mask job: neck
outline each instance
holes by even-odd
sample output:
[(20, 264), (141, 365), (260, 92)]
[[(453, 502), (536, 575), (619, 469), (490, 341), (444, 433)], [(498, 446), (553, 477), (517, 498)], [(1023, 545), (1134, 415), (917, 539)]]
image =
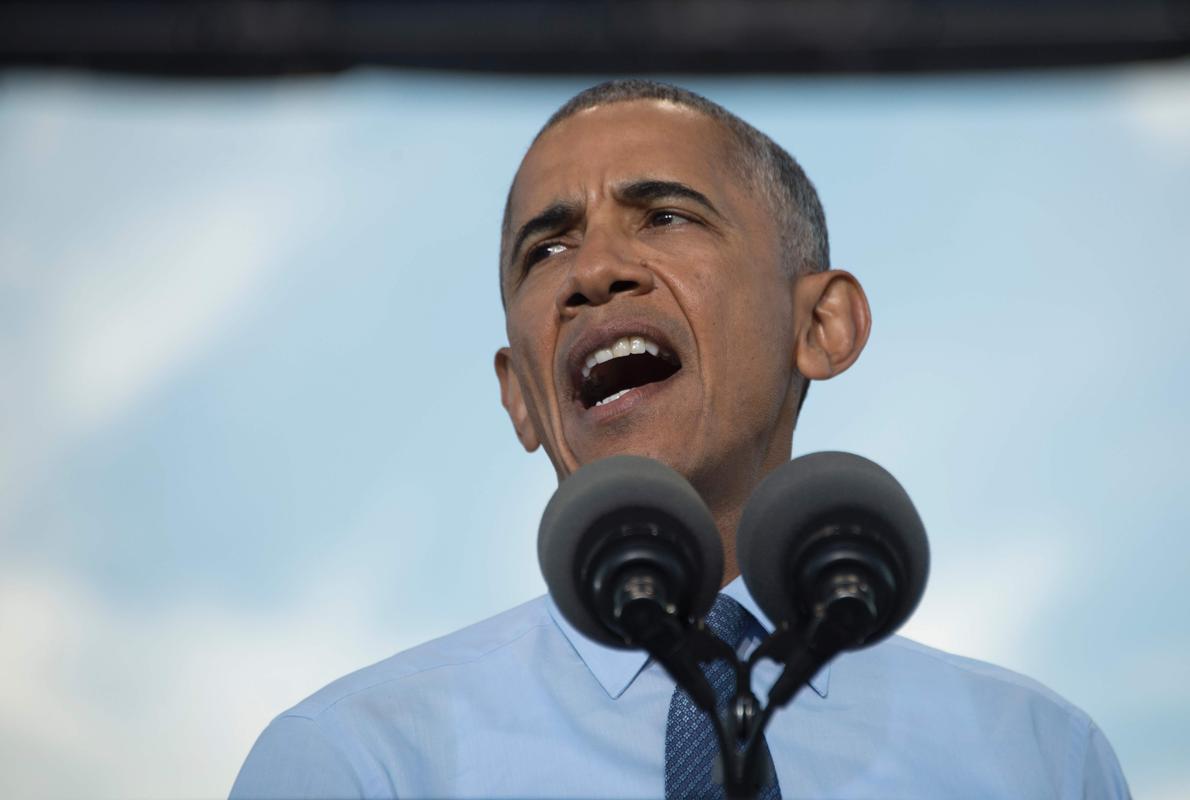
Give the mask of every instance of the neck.
[(724, 557), (724, 565), (723, 578), (720, 589), (724, 587), (740, 574), (736, 554), (735, 535), (742, 512), (743, 504), (736, 504), (729, 507), (713, 513), (723, 545)]
[[(730, 471), (737, 479), (729, 483), (721, 474), (718, 481), (700, 481), (694, 485), (706, 503), (716, 524), (723, 548), (724, 566), (721, 588), (740, 574), (736, 550), (736, 535), (744, 507), (759, 482), (777, 465), (762, 462), (747, 469), (737, 469)], [(739, 480), (740, 475), (747, 475), (747, 480)]]
[(744, 507), (757, 486), (770, 472), (788, 461), (792, 454), (792, 436), (773, 439), (780, 444), (771, 448), (759, 458), (754, 460), (748, 459), (743, 464), (735, 463), (728, 469), (716, 470), (717, 475), (691, 481), (707, 503), (717, 526), (724, 553), (724, 568), (721, 588), (740, 575), (736, 550), (736, 535)]

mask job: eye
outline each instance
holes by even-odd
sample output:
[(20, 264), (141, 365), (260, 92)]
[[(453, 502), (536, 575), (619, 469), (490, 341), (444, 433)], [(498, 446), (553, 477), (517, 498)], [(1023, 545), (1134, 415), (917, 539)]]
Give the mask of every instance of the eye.
[(662, 227), (685, 224), (693, 221), (688, 217), (678, 212), (667, 210), (659, 210), (651, 213), (647, 220), (647, 224), (651, 227)]
[(526, 255), (524, 261), (526, 267), (531, 266), (545, 259), (564, 251), (567, 248), (565, 244), (558, 242), (548, 242), (539, 245), (529, 250)]

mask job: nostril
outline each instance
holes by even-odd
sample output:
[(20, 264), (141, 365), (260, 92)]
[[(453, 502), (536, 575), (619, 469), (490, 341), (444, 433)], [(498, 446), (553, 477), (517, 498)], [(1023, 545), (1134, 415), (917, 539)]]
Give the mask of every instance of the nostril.
[(615, 293), (630, 291), (637, 289), (639, 285), (638, 283), (634, 281), (619, 280), (614, 282), (609, 286), (609, 291), (614, 294)]
[(575, 292), (566, 299), (565, 303), (568, 308), (571, 308), (588, 304), (591, 302), (581, 292)]

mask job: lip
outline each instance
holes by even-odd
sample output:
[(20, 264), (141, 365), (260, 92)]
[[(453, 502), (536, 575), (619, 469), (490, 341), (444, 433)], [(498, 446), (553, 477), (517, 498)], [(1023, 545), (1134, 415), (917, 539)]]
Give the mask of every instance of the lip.
[[(675, 355), (684, 369), (687, 363), (681, 350), (674, 345), (674, 337), (656, 323), (639, 318), (624, 318), (604, 322), (585, 329), (562, 351), (567, 353), (564, 374), (567, 382), (564, 388), (568, 397), (584, 411), (589, 411), (617, 406), (624, 400), (653, 384), (638, 387), (613, 403), (589, 409), (584, 408), (579, 400), (577, 389), (581, 384), (582, 372), (586, 356), (597, 347), (613, 342), (622, 337), (634, 335), (642, 335), (656, 342), (662, 349)], [(668, 379), (659, 383), (669, 383)]]

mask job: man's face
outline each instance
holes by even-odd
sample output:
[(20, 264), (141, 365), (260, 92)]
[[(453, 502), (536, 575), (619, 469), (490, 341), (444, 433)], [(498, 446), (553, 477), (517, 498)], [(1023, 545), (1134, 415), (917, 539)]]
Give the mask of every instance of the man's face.
[(787, 458), (795, 413), (793, 283), (782, 269), (776, 227), (767, 201), (733, 164), (730, 134), (714, 121), (691, 109), (657, 101), (632, 101), (593, 108), (562, 121), (542, 136), (523, 160), (511, 194), (509, 239), (502, 269), (509, 346), (497, 359), (505, 402), (527, 448), (543, 443), (561, 478), (594, 459), (622, 452), (650, 456), (681, 471), (706, 495), (718, 480), (748, 479)]

